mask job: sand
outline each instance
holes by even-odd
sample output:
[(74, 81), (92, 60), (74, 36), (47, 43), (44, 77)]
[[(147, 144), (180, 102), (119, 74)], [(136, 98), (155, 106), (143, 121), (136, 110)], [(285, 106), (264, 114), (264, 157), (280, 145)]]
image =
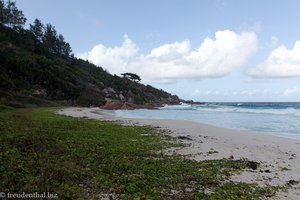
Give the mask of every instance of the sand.
[[(258, 133), (233, 130), (195, 122), (188, 121), (174, 120), (144, 119), (132, 119), (115, 117), (113, 111), (104, 110), (97, 108), (79, 108), (72, 107), (59, 110), (58, 113), (64, 115), (76, 117), (90, 118), (104, 120), (113, 120), (128, 125), (149, 125), (163, 129), (172, 130), (168, 132), (172, 137), (181, 137), (180, 141), (189, 145), (178, 149), (169, 149), (168, 152), (181, 154), (196, 160), (219, 159), (225, 158), (238, 159), (243, 158), (260, 163), (260, 167), (255, 170), (246, 169), (240, 174), (232, 176), (232, 181), (240, 181), (250, 183), (256, 183), (262, 186), (273, 185), (283, 185), (289, 182), (300, 181), (300, 140), (289, 139), (271, 135), (266, 135)], [(282, 192), (272, 199), (300, 199), (300, 184), (295, 184), (287, 193)]]

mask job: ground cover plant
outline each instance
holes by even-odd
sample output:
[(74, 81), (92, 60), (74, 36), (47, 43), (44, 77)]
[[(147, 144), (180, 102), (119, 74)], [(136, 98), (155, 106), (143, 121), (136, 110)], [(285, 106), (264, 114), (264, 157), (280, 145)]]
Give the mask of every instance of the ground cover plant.
[(251, 162), (245, 159), (239, 160), (222, 159), (198, 162), (184, 158), (179, 155), (168, 155), (163, 153), (163, 149), (180, 145), (176, 140), (151, 127), (131, 126), (124, 126), (110, 122), (102, 122), (97, 120), (67, 117), (55, 114), (55, 109), (44, 108), (24, 109), (15, 109), (5, 106), (0, 106), (0, 138), (1, 142), (0, 179), (0, 190), (6, 192), (24, 192), (28, 193), (37, 192), (49, 192), (56, 193), (59, 199), (100, 199), (106, 197), (118, 199), (258, 199), (273, 196), (279, 188), (273, 187), (259, 187), (255, 184), (237, 183), (229, 180), (231, 174), (236, 173), (248, 167)]

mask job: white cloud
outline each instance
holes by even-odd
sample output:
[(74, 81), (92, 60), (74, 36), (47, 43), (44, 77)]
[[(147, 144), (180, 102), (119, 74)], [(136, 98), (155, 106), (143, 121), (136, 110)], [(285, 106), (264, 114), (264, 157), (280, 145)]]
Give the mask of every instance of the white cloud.
[(123, 44), (119, 47), (106, 47), (101, 44), (97, 45), (90, 51), (86, 53), (78, 54), (77, 57), (87, 59), (97, 65), (101, 66), (114, 74), (120, 74), (126, 72), (138, 73), (145, 82), (171, 82), (180, 79), (189, 79), (187, 78), (199, 79), (205, 77), (221, 77), (228, 74), (237, 68), (242, 66), (245, 62), (257, 49), (257, 37), (255, 33), (251, 32), (245, 32), (238, 34), (228, 29), (223, 31), (216, 31), (214, 39), (206, 37), (199, 48), (192, 50), (189, 40), (169, 44), (165, 44), (153, 49), (147, 54), (137, 55), (138, 49), (136, 45), (125, 35)]
[(249, 70), (248, 73), (250, 76), (257, 77), (271, 77), (275, 78), (290, 77), (299, 77), (300, 75), (300, 41), (296, 41), (293, 48), (291, 50), (287, 49), (284, 45), (280, 46), (273, 50), (267, 60), (260, 64), (256, 67)]
[(220, 95), (225, 95), (219, 92), (221, 91), (215, 90), (199, 90), (197, 89), (192, 92), (192, 97), (200, 97), (205, 96)]
[(231, 95), (237, 96), (248, 97), (263, 96), (270, 95), (272, 92), (268, 90), (264, 89), (245, 89), (243, 90), (237, 90), (231, 91)]
[(192, 95), (191, 96), (195, 98), (198, 97), (203, 97), (210, 96), (208, 97), (215, 96), (226, 96), (238, 98), (249, 98), (254, 97), (252, 98), (259, 97), (267, 97), (271, 95), (273, 96), (281, 94), (275, 91), (271, 91), (266, 89), (240, 89), (223, 91), (215, 90), (201, 90), (195, 89), (192, 93)]
[(113, 73), (119, 74), (121, 72), (125, 72), (127, 67), (128, 63), (134, 57), (138, 51), (138, 48), (127, 35), (123, 35), (124, 40), (121, 46), (119, 47), (105, 47), (104, 45), (100, 44), (97, 45), (92, 48), (91, 51), (85, 53), (81, 53), (76, 56), (82, 59), (87, 60), (88, 60), (93, 63), (106, 69)]
[(180, 42), (176, 42), (172, 44), (165, 44), (157, 48), (152, 49), (149, 55), (147, 55), (147, 59), (155, 59), (162, 62), (173, 60), (175, 60), (179, 58), (183, 55), (188, 55), (188, 54), (190, 50), (190, 42), (186, 40), (187, 41)]
[(298, 95), (299, 94), (300, 96), (300, 87), (295, 86), (291, 88), (289, 88), (284, 91), (282, 96), (291, 96)]

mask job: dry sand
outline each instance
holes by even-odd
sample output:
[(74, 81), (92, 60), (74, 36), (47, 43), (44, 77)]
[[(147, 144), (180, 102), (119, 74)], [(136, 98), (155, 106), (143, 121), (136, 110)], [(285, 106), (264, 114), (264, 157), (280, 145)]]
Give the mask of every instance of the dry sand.
[[(181, 141), (190, 145), (177, 149), (170, 149), (169, 153), (176, 153), (188, 156), (192, 159), (199, 160), (230, 158), (236, 159), (243, 158), (261, 163), (257, 170), (244, 170), (241, 174), (232, 176), (232, 180), (258, 184), (262, 186), (271, 185), (283, 185), (289, 182), (300, 180), (300, 140), (296, 140), (250, 132), (233, 130), (195, 122), (175, 120), (131, 119), (125, 118), (119, 118), (114, 116), (113, 111), (108, 111), (97, 108), (80, 108), (70, 107), (58, 111), (59, 114), (76, 117), (92, 118), (94, 119), (119, 121), (128, 125), (149, 125), (170, 130), (170, 135), (174, 137), (184, 136)], [(300, 199), (300, 184), (296, 184), (286, 193), (282, 192), (272, 199)]]

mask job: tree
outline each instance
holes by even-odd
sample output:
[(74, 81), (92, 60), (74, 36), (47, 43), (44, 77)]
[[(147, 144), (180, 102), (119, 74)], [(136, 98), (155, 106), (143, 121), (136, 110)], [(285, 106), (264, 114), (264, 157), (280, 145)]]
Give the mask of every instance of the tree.
[(35, 19), (33, 23), (34, 24), (30, 24), (30, 30), (40, 42), (42, 42), (44, 34), (44, 28), (45, 28), (41, 21), (39, 19)]
[(59, 34), (58, 36), (55, 28), (55, 27), (50, 24), (46, 24), (46, 25), (43, 36), (42, 43), (46, 51), (47, 51), (52, 54), (65, 57), (65, 58), (69, 58), (71, 55), (72, 57), (71, 52), (72, 52), (71, 47), (69, 43), (65, 42), (63, 35)]
[(6, 24), (7, 22), (7, 8), (6, 10), (5, 4), (3, 0), (0, 0), (0, 24)]
[(24, 24), (25, 26), (26, 19), (22, 11), (18, 10), (18, 9), (16, 6), (16, 2), (12, 2), (9, 0), (7, 3), (6, 8), (4, 8), (4, 24), (6, 24), (11, 28), (15, 29), (16, 30), (23, 28)]
[(46, 24), (46, 25), (42, 41), (43, 41), (43, 45), (46, 50), (53, 54), (57, 52), (58, 52), (57, 47), (57, 41), (56, 43), (57, 37), (57, 33), (55, 29), (55, 27), (50, 24)]
[(63, 35), (59, 34), (58, 38), (57, 39), (57, 44), (58, 52), (57, 52), (58, 54), (63, 56), (65, 57), (69, 57), (72, 51), (70, 46), (69, 43), (65, 42), (64, 39)]
[(124, 73), (120, 75), (123, 75), (124, 78), (127, 78), (135, 82), (137, 82), (141, 81), (140, 75), (139, 77), (137, 74), (131, 73)]

